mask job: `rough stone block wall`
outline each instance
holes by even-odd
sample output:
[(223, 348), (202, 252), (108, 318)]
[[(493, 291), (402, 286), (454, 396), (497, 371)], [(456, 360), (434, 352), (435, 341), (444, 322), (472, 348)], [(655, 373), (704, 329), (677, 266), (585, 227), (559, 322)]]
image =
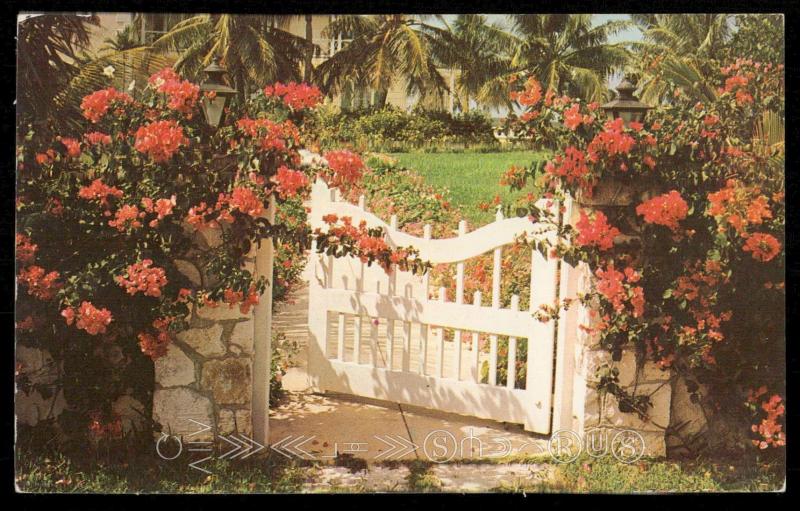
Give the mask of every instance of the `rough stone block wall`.
[[(188, 318), (189, 328), (176, 335), (166, 354), (155, 362), (155, 389), (153, 399), (153, 420), (162, 425), (162, 433), (183, 437), (191, 436), (192, 441), (215, 440), (216, 436), (237, 433), (252, 437), (252, 417), (251, 412), (254, 329), (253, 310), (244, 315), (238, 306), (230, 307), (227, 303), (214, 307), (206, 306), (193, 308)], [(190, 279), (199, 281), (199, 274), (192, 275), (193, 266), (187, 266), (185, 273)], [(254, 263), (250, 258), (244, 268), (253, 271)]]

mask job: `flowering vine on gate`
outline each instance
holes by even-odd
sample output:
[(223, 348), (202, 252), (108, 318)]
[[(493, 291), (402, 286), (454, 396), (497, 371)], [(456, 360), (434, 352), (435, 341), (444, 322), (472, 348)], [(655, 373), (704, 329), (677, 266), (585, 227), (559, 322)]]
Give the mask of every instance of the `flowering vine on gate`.
[[(735, 415), (744, 409), (753, 413), (752, 442), (761, 449), (783, 446), (783, 352), (785, 340), (784, 291), (785, 257), (783, 247), (785, 215), (782, 145), (768, 146), (763, 135), (766, 118), (784, 114), (783, 67), (742, 59), (719, 69), (717, 90), (701, 99), (674, 85), (670, 99), (649, 115), (645, 123), (607, 120), (596, 104), (542, 90), (535, 78), (529, 78), (511, 97), (526, 109), (510, 126), (518, 134), (558, 148), (542, 169), (512, 167), (502, 179), (514, 189), (522, 189), (532, 180), (552, 198), (571, 192), (582, 203), (596, 207), (581, 210), (575, 226), (558, 227), (561, 241), (548, 249), (573, 264), (587, 262), (596, 276), (593, 290), (579, 298), (593, 304), (591, 324), (581, 326), (618, 360), (623, 349), (635, 348), (641, 360), (650, 360), (685, 377), (693, 401)], [(618, 386), (615, 372), (606, 367), (598, 376), (598, 387), (619, 397), (620, 409), (647, 417), (648, 397), (631, 395)], [(559, 307), (544, 306), (538, 315), (544, 319), (556, 314)], [(530, 204), (517, 205), (532, 216), (542, 215)]]

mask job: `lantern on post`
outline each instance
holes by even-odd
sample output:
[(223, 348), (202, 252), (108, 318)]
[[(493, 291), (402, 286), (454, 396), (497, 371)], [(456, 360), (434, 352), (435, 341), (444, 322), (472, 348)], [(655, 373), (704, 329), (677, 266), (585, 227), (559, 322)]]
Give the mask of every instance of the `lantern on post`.
[(626, 127), (631, 122), (642, 122), (647, 112), (651, 107), (639, 101), (633, 94), (637, 87), (625, 78), (616, 88), (617, 93), (617, 97), (613, 100), (601, 106), (610, 121), (621, 117)]
[(219, 65), (219, 59), (215, 58), (214, 62), (204, 69), (207, 77), (205, 81), (200, 85), (200, 90), (202, 94), (201, 104), (206, 121), (212, 128), (218, 128), (221, 122), (225, 108), (233, 97), (237, 94), (237, 90), (232, 88), (225, 84), (224, 77), (227, 73), (227, 70)]

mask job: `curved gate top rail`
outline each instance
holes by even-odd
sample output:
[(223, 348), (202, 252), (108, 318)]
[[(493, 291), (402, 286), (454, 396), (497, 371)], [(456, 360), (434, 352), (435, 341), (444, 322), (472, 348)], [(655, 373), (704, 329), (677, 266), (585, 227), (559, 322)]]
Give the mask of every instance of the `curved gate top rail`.
[[(330, 188), (319, 178), (312, 187), (312, 200), (309, 218), (312, 227), (323, 225), (322, 218), (328, 212), (335, 212), (339, 217), (350, 216), (356, 226), (362, 219), (371, 227), (382, 227), (386, 235), (387, 243), (392, 247), (412, 246), (419, 250), (420, 259), (436, 264), (461, 262), (479, 256), (502, 246), (514, 243), (520, 235), (526, 235), (529, 239), (534, 238), (554, 240), (555, 234), (549, 225), (532, 221), (526, 217), (504, 218), (502, 212), (498, 211), (494, 222), (470, 232), (466, 232), (466, 222), (462, 221), (459, 226), (459, 236), (441, 239), (432, 239), (430, 235), (430, 226), (425, 226), (426, 235), (422, 238), (405, 233), (397, 229), (396, 216), (392, 217), (390, 225), (366, 209), (364, 196), (360, 198), (358, 206), (340, 199), (340, 192), (335, 188)], [(558, 202), (541, 199), (536, 204), (538, 208), (548, 210), (558, 219)]]
[[(431, 226), (426, 224), (422, 238), (398, 231), (396, 216), (387, 224), (366, 209), (363, 195), (358, 206), (338, 199), (338, 192), (319, 180), (313, 185), (309, 221), (312, 228), (324, 228), (323, 215), (351, 216), (354, 225), (364, 220), (369, 227), (383, 227), (388, 245), (416, 247), (421, 259), (435, 264), (456, 263), (455, 295), (448, 300), (446, 288), (439, 288), (437, 299), (431, 299), (429, 274), (420, 277), (394, 268), (388, 275), (378, 266), (368, 266), (353, 257), (336, 258), (312, 252), (310, 263), (315, 267), (309, 290), (309, 375), (315, 390), (345, 393), (501, 421), (520, 423), (529, 431), (550, 433), (553, 414), (553, 399), (556, 338), (555, 320), (539, 321), (532, 315), (542, 304), (553, 305), (558, 300), (558, 260), (531, 249), (529, 310), (519, 310), (520, 298), (514, 294), (508, 304), (501, 303), (502, 249), (524, 235), (529, 239), (553, 239), (556, 234), (550, 225), (531, 222), (528, 218), (504, 219), (499, 211), (495, 222), (468, 233), (466, 222), (459, 223), (458, 237), (431, 240)], [(493, 251), (491, 306), (483, 305), (481, 293), (477, 291), (468, 302), (465, 296), (465, 261)], [(565, 203), (567, 219), (571, 213), (571, 202)], [(544, 209), (547, 203), (543, 200), (536, 204)]]

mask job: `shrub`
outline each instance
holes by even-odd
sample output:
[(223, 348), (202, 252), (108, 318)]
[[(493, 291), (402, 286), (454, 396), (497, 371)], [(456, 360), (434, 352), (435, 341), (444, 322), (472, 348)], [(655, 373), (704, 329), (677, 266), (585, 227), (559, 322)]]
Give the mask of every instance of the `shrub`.
[(320, 109), (314, 121), (314, 133), (317, 143), (322, 147), (348, 146), (363, 151), (370, 150), (374, 151), (393, 152), (413, 150), (440, 150), (451, 146), (464, 147), (480, 145), (497, 147), (490, 121), (477, 111), (452, 117), (449, 113), (443, 112), (421, 110), (408, 113), (390, 105), (378, 110), (371, 109), (358, 111), (339, 111), (331, 107)]
[[(198, 87), (166, 69), (152, 76), (142, 92), (132, 95), (109, 88), (86, 96), (81, 105), (88, 124), (81, 138), (59, 137), (40, 149), (26, 136), (17, 148), (18, 192), (16, 338), (23, 345), (48, 350), (62, 369), (59, 382), (76, 420), (68, 428), (78, 439), (113, 427), (117, 422), (111, 411), (111, 401), (131, 389), (147, 409), (152, 389), (152, 361), (164, 355), (176, 332), (185, 328), (190, 307), (238, 307), (247, 314), (267, 285), (265, 277), (257, 278), (243, 266), (256, 244), (270, 237), (277, 243), (278, 258), (275, 293), (282, 298), (299, 272), (298, 257), (316, 237), (319, 247), (337, 255), (350, 254), (370, 263), (396, 257), (392, 250), (362, 250), (383, 233), (373, 230), (329, 237), (327, 232), (310, 233), (300, 199), (309, 191), (309, 179), (324, 169), (303, 167), (298, 150), (303, 146), (299, 127), (319, 95), (304, 85), (290, 84), (261, 91), (229, 111), (224, 125), (214, 132), (203, 121)], [(264, 217), (271, 199), (278, 203), (277, 221), (272, 224)], [(346, 179), (333, 164), (322, 174), (335, 180)], [(18, 382), (26, 379), (26, 367), (17, 367)], [(413, 251), (405, 250), (403, 261), (414, 259)], [(355, 154), (348, 160), (361, 162)]]
[[(555, 197), (570, 193), (585, 202), (607, 182), (620, 183), (639, 194), (630, 206), (609, 207), (558, 232), (563, 240), (555, 247), (538, 247), (543, 251), (554, 250), (572, 264), (587, 262), (597, 278), (594, 290), (581, 299), (600, 303), (593, 324), (583, 325), (617, 361), (623, 349), (633, 348), (644, 358), (686, 377), (693, 401), (701, 402), (711, 414), (752, 417), (752, 443), (760, 449), (784, 446), (783, 420), (785, 321), (785, 292), (783, 144), (776, 126), (782, 125), (784, 114), (783, 67), (740, 59), (711, 77), (720, 86), (699, 96), (673, 85), (672, 101), (648, 115), (647, 122), (624, 125), (621, 120), (607, 121), (595, 105), (548, 91), (531, 102), (520, 118), (519, 131), (540, 139), (554, 140), (561, 147), (545, 166), (540, 184)], [(599, 378), (600, 389), (618, 395), (622, 411), (634, 412), (647, 419), (647, 397), (627, 395), (612, 378)], [(530, 175), (522, 174), (510, 184), (521, 189)], [(524, 213), (540, 214), (529, 203)], [(543, 318), (556, 312), (544, 306)], [(532, 78), (527, 87), (539, 87)]]

